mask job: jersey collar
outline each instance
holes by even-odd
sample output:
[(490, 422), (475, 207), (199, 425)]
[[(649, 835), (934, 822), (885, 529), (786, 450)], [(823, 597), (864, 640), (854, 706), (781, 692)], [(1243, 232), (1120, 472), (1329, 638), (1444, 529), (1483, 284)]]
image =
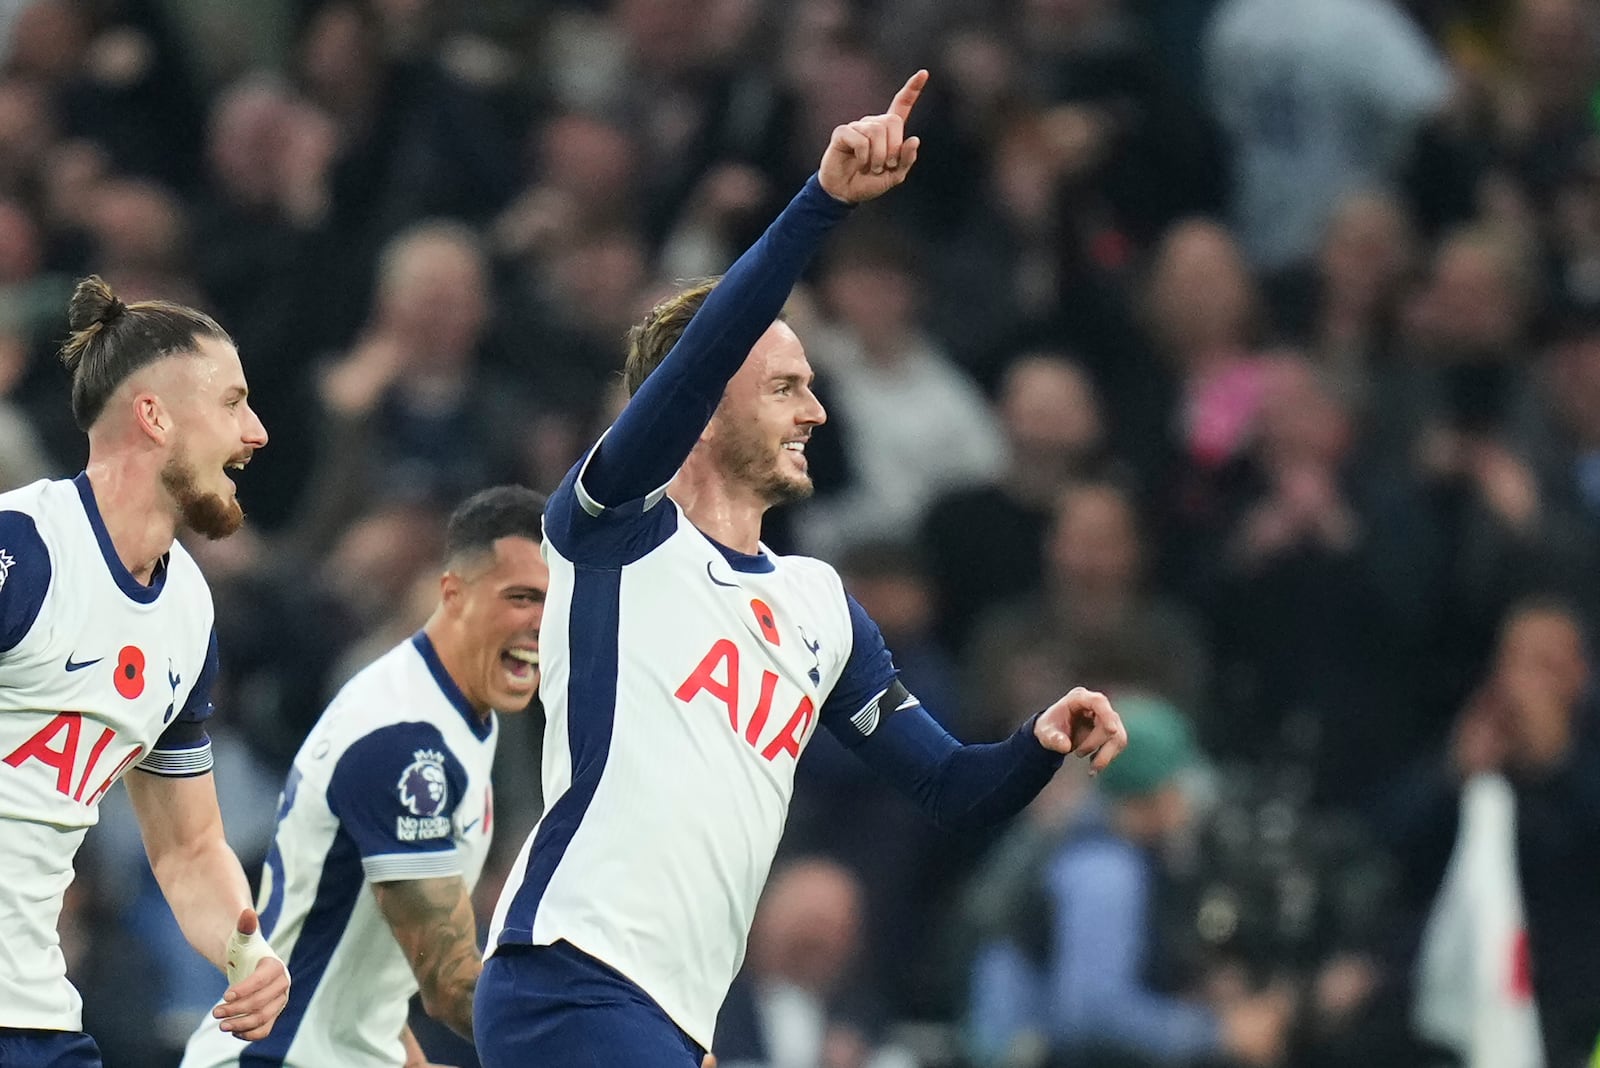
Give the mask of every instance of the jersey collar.
[(424, 631), (420, 630), (411, 639), (411, 643), (419, 653), (443, 695), (458, 711), (480, 741), (487, 740), (492, 729), (493, 715), (480, 717), (443, 665), (432, 642)]
[(130, 599), (141, 604), (153, 603), (160, 595), (167, 577), (170, 554), (164, 554), (157, 564), (150, 585), (142, 584), (131, 574), (121, 560), (111, 539), (98, 506), (89, 477), (85, 471), (79, 473), (73, 480), (107, 568), (119, 589)]
[(723, 544), (701, 531), (702, 536), (715, 547), (734, 571), (750, 574), (770, 573), (776, 569), (774, 563), (763, 549), (753, 554), (744, 553)]

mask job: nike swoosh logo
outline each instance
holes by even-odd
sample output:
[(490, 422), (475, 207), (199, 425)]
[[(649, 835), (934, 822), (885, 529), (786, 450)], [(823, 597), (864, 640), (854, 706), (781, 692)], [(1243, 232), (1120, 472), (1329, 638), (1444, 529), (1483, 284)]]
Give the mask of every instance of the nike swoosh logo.
[(708, 576), (713, 583), (718, 586), (730, 588), (739, 588), (737, 582), (725, 582), (717, 579), (712, 570), (712, 561), (707, 561), (706, 568)]
[(920, 701), (914, 696), (909, 696), (898, 705), (894, 711), (903, 711), (920, 705)]
[(101, 662), (104, 658), (100, 658), (79, 662), (74, 662), (70, 653), (65, 664), (65, 670), (68, 672), (75, 672), (92, 666)]
[(475, 819), (464, 825), (461, 832), (464, 835), (471, 831), (473, 827), (477, 825), (480, 819), (476, 818)]

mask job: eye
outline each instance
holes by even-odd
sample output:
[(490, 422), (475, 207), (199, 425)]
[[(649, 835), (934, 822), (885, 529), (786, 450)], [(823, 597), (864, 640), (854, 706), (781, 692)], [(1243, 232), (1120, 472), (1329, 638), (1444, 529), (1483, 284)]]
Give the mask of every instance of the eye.
[(787, 383), (782, 383), (777, 386), (776, 392), (780, 395), (788, 395), (793, 392), (793, 387)]

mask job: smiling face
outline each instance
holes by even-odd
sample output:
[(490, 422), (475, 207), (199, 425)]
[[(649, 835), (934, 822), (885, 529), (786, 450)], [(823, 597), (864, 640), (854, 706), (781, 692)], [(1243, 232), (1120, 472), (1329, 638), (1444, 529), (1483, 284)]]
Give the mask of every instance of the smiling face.
[(440, 650), (466, 698), (480, 711), (516, 712), (528, 707), (539, 687), (539, 635), (549, 577), (538, 543), (522, 536), (497, 538), (491, 551), (475, 553), (455, 563), (441, 582), (443, 629), (438, 639), (453, 648)]
[(750, 489), (769, 506), (809, 497), (813, 490), (805, 449), (813, 429), (826, 421), (826, 412), (811, 388), (814, 375), (798, 338), (786, 324), (778, 321), (765, 332), (729, 384), (702, 440), (725, 479)]
[(240, 468), (267, 442), (267, 432), (247, 401), (248, 389), (236, 348), (223, 338), (204, 337), (197, 339), (195, 352), (172, 357), (152, 366), (149, 387), (136, 401), (139, 405), (157, 405), (168, 422), (165, 437), (167, 459), (161, 470), (161, 482), (185, 526), (213, 540), (238, 531), (244, 516), (236, 497), (236, 487), (225, 471)]

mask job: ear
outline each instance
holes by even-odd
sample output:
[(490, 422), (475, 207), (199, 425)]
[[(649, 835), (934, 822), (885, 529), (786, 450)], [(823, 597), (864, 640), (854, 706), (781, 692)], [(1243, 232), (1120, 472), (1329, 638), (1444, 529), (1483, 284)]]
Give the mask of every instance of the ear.
[(150, 392), (142, 392), (133, 397), (133, 412), (135, 423), (144, 434), (159, 444), (165, 444), (173, 429), (172, 413), (166, 408), (159, 396)]
[(452, 571), (445, 571), (440, 578), (440, 605), (448, 612), (458, 611), (466, 592), (466, 584), (464, 578)]

